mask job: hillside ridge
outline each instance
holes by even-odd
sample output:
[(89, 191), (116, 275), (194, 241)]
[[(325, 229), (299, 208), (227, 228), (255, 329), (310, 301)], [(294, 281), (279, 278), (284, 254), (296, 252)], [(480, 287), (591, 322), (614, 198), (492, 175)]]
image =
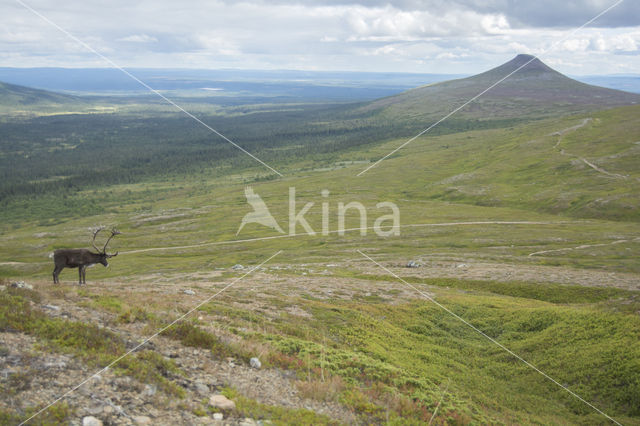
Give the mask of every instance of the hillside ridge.
[(409, 90), (396, 95), (373, 101), (360, 108), (361, 112), (367, 111), (384, 110), (389, 117), (411, 116), (417, 118), (434, 118), (438, 115), (447, 113), (491, 87), (486, 93), (460, 111), (456, 116), (460, 118), (474, 119), (540, 117), (547, 117), (559, 114), (572, 114), (640, 103), (640, 95), (628, 92), (586, 84), (568, 77), (547, 65), (539, 59), (530, 55), (520, 54), (505, 63), (482, 73), (469, 77), (432, 84)]
[(32, 105), (42, 103), (76, 103), (80, 101), (78, 97), (45, 90), (2, 82), (0, 82), (0, 104), (5, 105)]

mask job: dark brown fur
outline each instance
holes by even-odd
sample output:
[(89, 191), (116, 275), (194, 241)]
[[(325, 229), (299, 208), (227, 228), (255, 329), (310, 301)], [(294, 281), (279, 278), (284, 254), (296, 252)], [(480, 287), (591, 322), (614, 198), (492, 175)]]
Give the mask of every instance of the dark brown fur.
[(107, 258), (115, 257), (118, 253), (111, 255), (106, 253), (106, 249), (108, 244), (113, 237), (120, 234), (115, 228), (111, 230), (111, 235), (107, 240), (102, 250), (98, 249), (95, 244), (95, 239), (97, 234), (104, 229), (100, 226), (93, 234), (92, 245), (97, 252), (92, 252), (87, 249), (59, 249), (54, 251), (53, 256), (55, 267), (53, 273), (53, 279), (55, 284), (59, 284), (59, 274), (65, 267), (70, 268), (79, 268), (79, 284), (86, 284), (86, 268), (99, 263), (106, 267), (108, 266)]
[(86, 284), (86, 268), (99, 263), (107, 267), (108, 265), (107, 259), (108, 255), (104, 253), (94, 253), (87, 249), (60, 249), (54, 251), (54, 255), (53, 255), (55, 267), (53, 274), (54, 283), (59, 283), (58, 277), (63, 268), (79, 268), (79, 284)]

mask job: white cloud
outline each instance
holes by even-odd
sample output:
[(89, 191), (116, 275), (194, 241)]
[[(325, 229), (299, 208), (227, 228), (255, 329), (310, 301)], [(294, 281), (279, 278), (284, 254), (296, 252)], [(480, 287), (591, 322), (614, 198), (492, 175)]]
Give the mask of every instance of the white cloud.
[(597, 51), (606, 51), (607, 49), (607, 43), (605, 39), (600, 35), (598, 35), (598, 36), (591, 39), (590, 42), (590, 48)]
[(625, 53), (636, 52), (640, 53), (640, 31), (624, 32), (620, 33), (615, 31), (613, 34), (604, 34), (599, 31), (591, 34), (587, 33), (584, 37), (578, 38), (572, 38), (563, 42), (561, 46), (563, 50), (571, 52), (584, 52), (591, 51), (606, 52), (614, 54), (623, 52)]
[(8, 28), (4, 28), (2, 32), (0, 32), (0, 43), (32, 43), (40, 41), (42, 38), (42, 34), (38, 32), (34, 31), (14, 31)]
[[(470, 73), (482, 71), (507, 60), (518, 53), (544, 53), (542, 59), (566, 57), (562, 67), (580, 63), (585, 72), (618, 72), (622, 69), (640, 68), (640, 22), (626, 27), (615, 26), (583, 29), (559, 46), (552, 45), (569, 31), (562, 26), (598, 8), (604, 0), (584, 0), (550, 7), (550, 0), (519, 2), (512, 0), (433, 0), (426, 3), (418, 0), (355, 2), (344, 0), (278, 0), (274, 2), (263, 0), (193, 0), (186, 3), (164, 0), (113, 0), (107, 3), (94, 0), (67, 0), (63, 8), (52, 0), (31, 0), (32, 7), (122, 66), (163, 67), (340, 69), (361, 70)], [(0, 58), (5, 66), (107, 66), (102, 61), (57, 30), (16, 3), (5, 2), (0, 4), (3, 26), (0, 30)], [(623, 5), (626, 16), (616, 18), (618, 23), (629, 23), (635, 12)], [(588, 56), (589, 52), (599, 54), (596, 60)]]
[(640, 32), (633, 33), (621, 34), (611, 38), (609, 42), (614, 49), (619, 51), (630, 52), (638, 51), (640, 43)]
[(481, 25), (484, 30), (489, 34), (500, 34), (505, 32), (511, 28), (507, 19), (504, 15), (500, 14), (496, 15), (493, 15), (487, 15), (482, 17), (481, 21)]
[(144, 34), (135, 34), (129, 36), (120, 38), (115, 41), (119, 41), (124, 42), (141, 43), (145, 43), (158, 42), (158, 39), (154, 37)]
[(446, 52), (442, 52), (438, 54), (437, 54), (435, 58), (438, 59), (447, 59), (452, 60), (470, 57), (471, 56), (467, 53), (462, 53)]
[(590, 45), (590, 40), (586, 38), (572, 38), (574, 39), (569, 39), (562, 42), (562, 48), (570, 52), (585, 51)]
[(442, 13), (422, 10), (416, 11), (403, 11), (390, 6), (382, 8), (369, 8), (358, 6), (356, 7), (346, 7), (343, 12), (351, 34), (348, 40), (355, 41), (392, 41), (412, 41), (437, 37), (460, 37), (487, 34), (497, 34), (509, 29), (509, 24), (503, 14), (480, 14), (473, 11), (461, 9), (455, 9)]

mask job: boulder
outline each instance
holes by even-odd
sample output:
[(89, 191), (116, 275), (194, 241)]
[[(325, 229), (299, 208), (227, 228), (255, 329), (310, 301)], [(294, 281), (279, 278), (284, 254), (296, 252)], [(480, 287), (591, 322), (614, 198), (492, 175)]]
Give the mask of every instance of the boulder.
[(134, 416), (132, 419), (134, 423), (134, 424), (143, 426), (144, 425), (150, 425), (152, 422), (151, 418), (147, 416), (141, 415), (139, 416)]
[(87, 416), (82, 419), (82, 426), (103, 426), (103, 422), (95, 417), (91, 416)]
[(252, 368), (259, 369), (261, 368), (261, 364), (260, 360), (256, 357), (254, 357), (250, 359), (250, 365)]
[(223, 395), (219, 394), (217, 395), (212, 395), (209, 400), (209, 404), (213, 407), (218, 408), (222, 410), (234, 410), (236, 407), (235, 403)]
[(61, 309), (60, 307), (55, 305), (54, 305), (47, 304), (43, 305), (43, 308), (55, 311), (60, 311)]
[(210, 391), (209, 387), (205, 384), (201, 382), (196, 382), (195, 385), (195, 389), (198, 394), (202, 396), (205, 396), (209, 394), (211, 392)]

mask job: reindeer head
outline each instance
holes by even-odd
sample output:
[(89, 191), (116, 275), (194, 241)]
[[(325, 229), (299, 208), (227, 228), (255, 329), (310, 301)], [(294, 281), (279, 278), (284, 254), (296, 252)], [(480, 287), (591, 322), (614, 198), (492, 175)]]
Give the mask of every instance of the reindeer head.
[(117, 230), (118, 229), (112, 228), (111, 231), (111, 235), (107, 240), (102, 250), (98, 249), (95, 244), (95, 240), (98, 233), (104, 229), (104, 227), (100, 227), (95, 230), (93, 234), (92, 245), (95, 250), (96, 250), (98, 255), (100, 255), (100, 262), (103, 266), (108, 267), (108, 263), (107, 259), (118, 255), (118, 251), (114, 254), (107, 254), (106, 249), (108, 244), (113, 237), (122, 233)]

